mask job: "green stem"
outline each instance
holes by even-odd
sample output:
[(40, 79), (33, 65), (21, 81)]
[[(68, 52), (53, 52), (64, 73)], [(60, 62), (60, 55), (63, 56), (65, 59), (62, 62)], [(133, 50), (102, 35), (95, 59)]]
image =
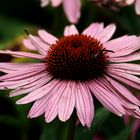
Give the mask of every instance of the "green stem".
[(60, 140), (73, 140), (74, 139), (74, 135), (76, 123), (76, 116), (73, 112), (73, 114), (70, 119), (66, 122), (60, 122), (60, 124), (58, 128), (58, 132), (57, 139)]

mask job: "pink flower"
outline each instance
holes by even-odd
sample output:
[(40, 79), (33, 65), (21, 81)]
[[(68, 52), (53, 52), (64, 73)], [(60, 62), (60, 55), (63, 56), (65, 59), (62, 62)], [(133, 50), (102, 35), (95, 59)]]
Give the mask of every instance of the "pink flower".
[[(63, 4), (64, 11), (68, 19), (71, 23), (77, 23), (80, 17), (80, 10), (81, 4), (80, 0), (50, 0), (53, 7), (55, 7), (59, 6), (62, 2)], [(41, 0), (41, 6), (43, 7), (49, 4), (49, 0)]]
[(38, 31), (39, 37), (30, 34), (28, 39), (23, 40), (24, 45), (31, 50), (38, 52), (40, 54), (34, 53), (13, 51), (7, 50), (6, 51), (0, 50), (0, 54), (9, 54), (16, 57), (20, 57), (36, 59), (40, 60), (40, 63), (0, 63), (0, 71), (6, 73), (6, 74), (0, 77), (0, 89), (15, 89), (10, 93), (10, 97), (28, 93), (26, 96), (17, 101), (17, 104), (25, 104), (35, 101), (27, 117), (33, 118), (45, 114), (45, 118), (46, 122), (50, 122), (57, 116), (62, 121), (67, 121), (70, 117), (75, 107), (79, 119), (83, 126), (90, 127), (94, 114), (94, 107), (92, 95), (98, 99), (107, 109), (118, 116), (131, 115), (137, 118), (140, 118), (140, 101), (125, 87), (126, 85), (140, 90), (140, 79), (135, 75), (140, 75), (140, 65), (132, 63), (132, 62), (140, 59), (140, 52), (136, 50), (140, 49), (140, 38), (134, 35), (130, 36), (126, 35), (115, 39), (110, 40), (115, 31), (116, 27), (113, 23), (105, 27), (104, 27), (103, 23), (93, 23), (80, 34), (74, 25), (65, 27), (64, 32), (64, 37), (59, 39), (43, 30)]

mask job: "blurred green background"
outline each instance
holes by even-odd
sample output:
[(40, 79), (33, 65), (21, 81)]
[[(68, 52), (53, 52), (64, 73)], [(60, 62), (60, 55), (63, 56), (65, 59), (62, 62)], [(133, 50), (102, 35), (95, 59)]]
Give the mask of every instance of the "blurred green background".
[[(0, 49), (25, 50), (22, 44), (22, 39), (27, 36), (25, 30), (31, 33), (36, 34), (38, 29), (44, 28), (51, 33), (59, 37), (63, 35), (63, 30), (65, 26), (70, 24), (65, 16), (62, 6), (55, 8), (49, 6), (41, 9), (39, 0), (0, 0)], [(69, 121), (63, 124), (57, 119), (52, 122), (53, 123), (46, 124), (43, 116), (39, 117), (35, 119), (28, 119), (27, 114), (32, 104), (19, 106), (14, 104), (19, 97), (8, 98), (8, 91), (0, 91), (0, 140), (8, 140), (10, 139), (17, 140), (66, 140), (67, 128)], [(113, 11), (107, 8), (102, 8), (98, 7), (92, 3), (88, 2), (88, 0), (83, 0), (82, 2), (81, 17), (79, 22), (76, 26), (80, 32), (92, 22), (104, 22), (106, 25), (110, 23), (115, 23), (117, 26), (117, 31), (113, 37), (117, 37), (126, 34), (133, 34), (140, 35), (140, 18), (135, 14), (134, 7), (132, 6), (122, 8), (120, 11)], [(131, 131), (133, 125), (134, 119), (131, 119), (129, 125), (125, 125), (123, 118), (120, 118), (110, 113), (100, 105), (100, 104), (95, 98), (95, 116), (90, 130), (78, 124), (75, 131), (74, 140), (91, 140), (97, 136), (99, 136), (105, 140), (132, 140), (132, 136)], [(15, 59), (10, 56), (6, 55), (0, 55), (0, 61), (5, 62), (14, 61), (12, 62), (26, 61), (22, 59)], [(140, 140), (140, 128), (139, 128), (134, 139), (136, 140)]]

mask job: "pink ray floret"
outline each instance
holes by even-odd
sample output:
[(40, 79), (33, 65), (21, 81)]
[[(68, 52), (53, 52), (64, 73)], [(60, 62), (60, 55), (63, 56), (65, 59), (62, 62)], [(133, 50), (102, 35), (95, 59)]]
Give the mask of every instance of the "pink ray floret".
[[(50, 0), (52, 6), (55, 7), (59, 6), (61, 3), (63, 6), (63, 8), (66, 15), (68, 19), (71, 23), (77, 23), (80, 17), (80, 10), (81, 4), (80, 0)], [(41, 7), (44, 7), (49, 4), (49, 0), (40, 0), (41, 2)]]

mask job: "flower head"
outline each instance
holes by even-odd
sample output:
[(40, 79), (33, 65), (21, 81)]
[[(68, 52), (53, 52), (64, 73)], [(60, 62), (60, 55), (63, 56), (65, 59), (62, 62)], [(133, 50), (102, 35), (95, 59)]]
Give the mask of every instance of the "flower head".
[[(63, 4), (64, 11), (68, 19), (71, 23), (77, 23), (80, 17), (80, 10), (81, 4), (80, 0), (50, 0), (51, 1), (51, 5), (54, 7), (56, 7), (60, 5), (62, 2)], [(41, 0), (41, 6), (44, 7), (49, 4), (49, 0), (45, 0)]]
[(115, 39), (110, 40), (115, 31), (116, 27), (113, 23), (105, 27), (104, 27), (103, 23), (93, 23), (80, 34), (74, 25), (65, 27), (64, 36), (59, 39), (43, 30), (38, 31), (39, 36), (29, 35), (29, 39), (24, 39), (23, 43), (28, 49), (36, 51), (40, 54), (6, 50), (6, 51), (1, 50), (0, 53), (12, 55), (16, 57), (22, 57), (42, 60), (40, 63), (0, 63), (0, 70), (6, 74), (0, 77), (0, 89), (15, 89), (10, 93), (10, 97), (28, 93), (26, 96), (17, 101), (17, 104), (25, 104), (35, 101), (27, 117), (33, 118), (45, 114), (45, 118), (46, 122), (50, 122), (57, 116), (62, 121), (67, 121), (70, 117), (75, 107), (79, 119), (83, 126), (91, 127), (90, 126), (94, 116), (94, 107), (92, 95), (98, 99), (108, 110), (119, 116), (127, 115), (131, 115), (137, 118), (140, 118), (140, 101), (124, 86), (128, 85), (133, 88), (140, 89), (140, 79), (135, 75), (140, 75), (140, 65), (132, 63), (132, 62), (140, 59), (140, 52), (136, 50), (140, 49), (140, 38), (134, 35), (130, 36), (126, 35)]

